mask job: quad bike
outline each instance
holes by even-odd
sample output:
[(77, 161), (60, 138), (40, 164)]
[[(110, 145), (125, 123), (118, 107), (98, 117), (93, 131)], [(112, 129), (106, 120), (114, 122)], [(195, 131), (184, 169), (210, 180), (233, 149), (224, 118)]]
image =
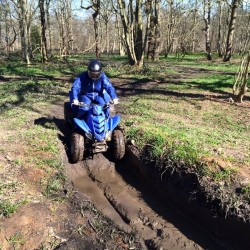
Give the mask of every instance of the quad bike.
[(83, 103), (79, 103), (79, 106), (84, 106), (88, 108), (87, 112), (83, 119), (76, 118), (74, 113), (71, 107), (69, 102), (65, 102), (64, 107), (64, 117), (66, 122), (72, 126), (71, 142), (70, 143), (71, 159), (73, 163), (76, 163), (83, 160), (85, 155), (86, 151), (91, 152), (92, 154), (109, 151), (109, 152), (114, 160), (118, 160), (122, 159), (125, 154), (125, 146), (124, 131), (119, 125), (121, 117), (118, 115), (111, 117), (109, 111), (112, 103), (108, 103), (103, 106), (93, 103), (91, 105), (87, 105)]

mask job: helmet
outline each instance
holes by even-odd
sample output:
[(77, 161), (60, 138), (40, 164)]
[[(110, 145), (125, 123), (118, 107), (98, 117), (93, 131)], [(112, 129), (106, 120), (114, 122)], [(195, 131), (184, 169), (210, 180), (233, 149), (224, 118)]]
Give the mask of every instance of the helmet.
[(94, 81), (99, 79), (101, 75), (102, 71), (102, 67), (101, 63), (97, 60), (90, 60), (89, 64), (88, 65), (88, 75), (93, 81), (94, 79)]

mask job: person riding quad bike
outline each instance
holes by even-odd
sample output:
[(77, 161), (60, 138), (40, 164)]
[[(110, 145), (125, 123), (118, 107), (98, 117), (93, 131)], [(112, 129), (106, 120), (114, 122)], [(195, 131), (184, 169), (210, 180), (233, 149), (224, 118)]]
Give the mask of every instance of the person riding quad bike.
[(125, 154), (125, 143), (124, 130), (120, 125), (121, 115), (111, 115), (110, 108), (114, 106), (114, 104), (118, 104), (118, 98), (114, 88), (109, 80), (102, 70), (102, 64), (97, 60), (91, 60), (88, 65), (88, 69), (80, 74), (73, 83), (73, 84), (69, 93), (70, 101), (64, 104), (64, 113), (65, 121), (72, 125), (71, 146), (70, 146), (72, 162), (75, 163), (84, 159), (84, 153), (86, 150), (94, 154), (109, 151), (111, 154), (114, 160), (121, 160)]
[[(73, 83), (70, 93), (70, 102), (72, 105), (72, 109), (75, 114), (77, 118), (82, 118), (86, 113), (88, 109), (87, 105), (89, 105), (93, 102), (97, 104), (103, 105), (110, 102), (114, 104), (118, 104), (118, 98), (115, 89), (108, 78), (102, 70), (102, 66), (99, 60), (92, 59), (88, 64), (88, 69), (80, 74)], [(87, 106), (78, 106), (79, 102), (85, 103)], [(108, 108), (106, 112), (110, 112)]]

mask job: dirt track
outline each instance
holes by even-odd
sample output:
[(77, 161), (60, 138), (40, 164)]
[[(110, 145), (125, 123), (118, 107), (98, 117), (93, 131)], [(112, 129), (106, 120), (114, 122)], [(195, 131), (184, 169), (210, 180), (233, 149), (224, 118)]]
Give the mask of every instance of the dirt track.
[(72, 180), (75, 188), (83, 193), (93, 201), (98, 210), (108, 217), (124, 230), (128, 232), (132, 230), (136, 231), (140, 237), (145, 249), (220, 249), (219, 245), (214, 242), (212, 238), (203, 232), (199, 231), (185, 219), (179, 211), (174, 209), (171, 204), (167, 204), (156, 197), (154, 193), (146, 183), (141, 181), (130, 173), (126, 167), (133, 167), (129, 162), (128, 158), (116, 165), (101, 154), (94, 156), (94, 159), (89, 159), (81, 163), (72, 165), (67, 163), (67, 173)]

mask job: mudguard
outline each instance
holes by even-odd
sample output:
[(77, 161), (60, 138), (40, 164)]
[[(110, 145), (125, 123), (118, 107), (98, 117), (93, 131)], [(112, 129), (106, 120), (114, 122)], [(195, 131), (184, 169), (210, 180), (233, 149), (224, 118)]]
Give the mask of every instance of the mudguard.
[(73, 119), (76, 125), (81, 129), (87, 133), (91, 133), (91, 131), (89, 127), (84, 120), (81, 120), (77, 118), (75, 118)]
[(112, 131), (115, 129), (120, 122), (121, 118), (120, 115), (115, 115), (115, 116), (110, 118), (109, 121), (109, 130)]

